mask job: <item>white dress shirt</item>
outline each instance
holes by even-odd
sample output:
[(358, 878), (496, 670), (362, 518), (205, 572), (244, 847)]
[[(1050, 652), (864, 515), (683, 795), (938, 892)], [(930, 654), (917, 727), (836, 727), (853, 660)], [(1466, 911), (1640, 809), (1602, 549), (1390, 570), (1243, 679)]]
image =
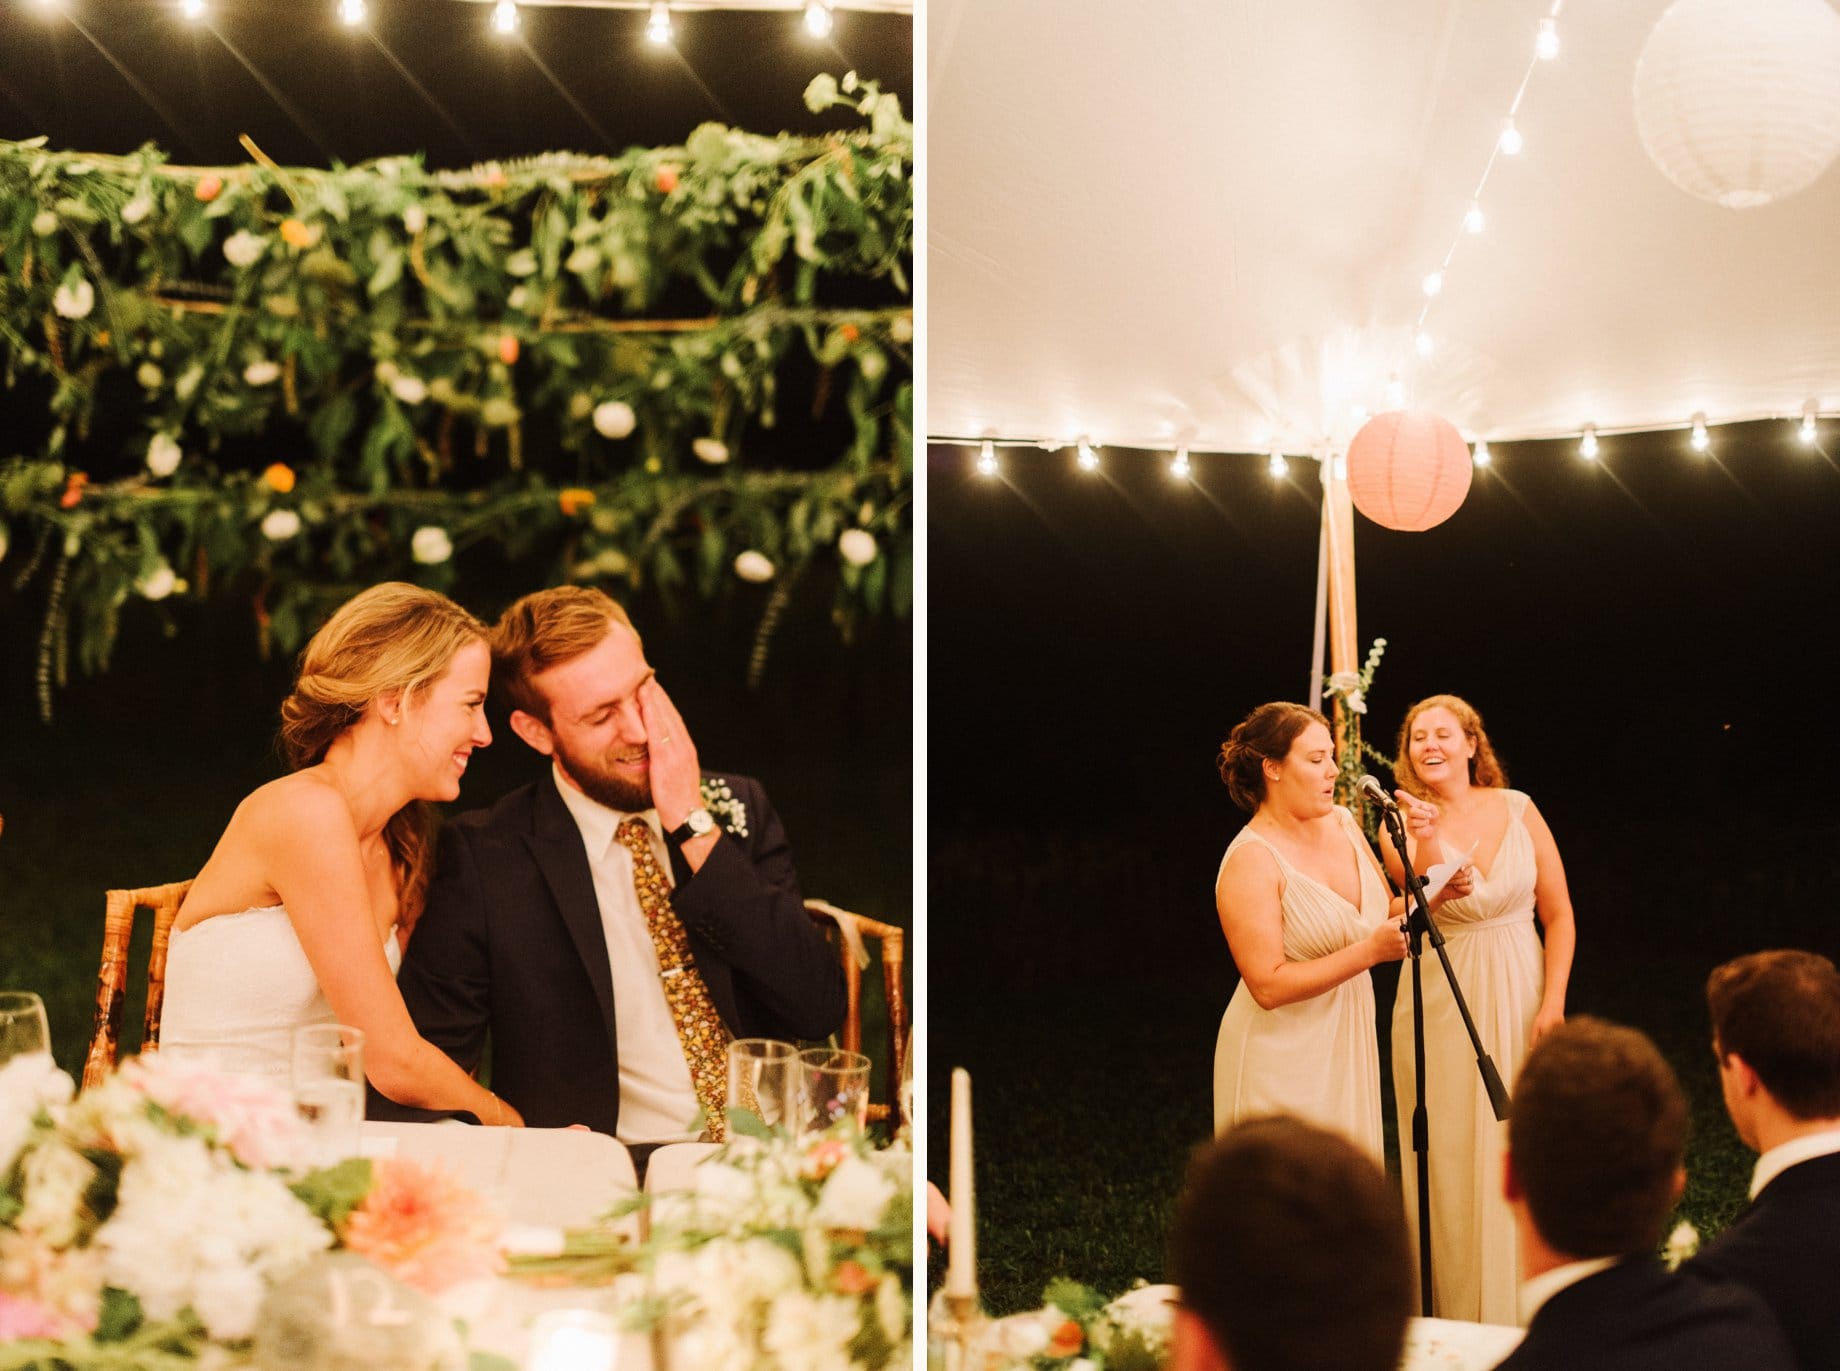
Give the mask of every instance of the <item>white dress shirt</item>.
[(1773, 1180), (1785, 1170), (1795, 1165), (1818, 1157), (1840, 1152), (1840, 1129), (1808, 1134), (1781, 1144), (1761, 1154), (1755, 1166), (1749, 1192), (1753, 1199)]
[(672, 879), (670, 857), (655, 808), (634, 815), (609, 808), (586, 796), (555, 768), (555, 785), (582, 835), (602, 921), (612, 977), (619, 1078), (618, 1138), (623, 1144), (692, 1141), (698, 1135), (689, 1125), (700, 1109), (676, 1025), (662, 989), (658, 957), (635, 889), (632, 853), (614, 836), (621, 822), (636, 816), (647, 824), (653, 854), (668, 884)]
[(1520, 1289), (1519, 1305), (1522, 1325), (1529, 1325), (1542, 1306), (1553, 1297), (1565, 1289), (1616, 1264), (1621, 1257), (1605, 1257), (1567, 1263), (1524, 1281)]

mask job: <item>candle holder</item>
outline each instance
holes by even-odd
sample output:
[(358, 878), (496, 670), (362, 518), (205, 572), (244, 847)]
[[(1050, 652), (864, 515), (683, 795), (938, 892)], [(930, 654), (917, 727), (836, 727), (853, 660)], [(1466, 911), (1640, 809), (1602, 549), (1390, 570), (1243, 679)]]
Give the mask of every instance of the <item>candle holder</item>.
[(977, 1294), (949, 1294), (942, 1290), (932, 1300), (928, 1317), (928, 1371), (986, 1371), (990, 1361), (987, 1336), (992, 1323), (982, 1310)]

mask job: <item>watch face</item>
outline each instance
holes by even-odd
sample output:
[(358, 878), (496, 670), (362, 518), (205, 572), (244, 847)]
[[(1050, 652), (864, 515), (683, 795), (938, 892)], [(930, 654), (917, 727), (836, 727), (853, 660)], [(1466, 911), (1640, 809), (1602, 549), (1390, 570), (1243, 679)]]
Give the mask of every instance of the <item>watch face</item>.
[(686, 826), (696, 835), (701, 836), (713, 830), (714, 826), (714, 820), (707, 810), (699, 808), (691, 812), (686, 819)]

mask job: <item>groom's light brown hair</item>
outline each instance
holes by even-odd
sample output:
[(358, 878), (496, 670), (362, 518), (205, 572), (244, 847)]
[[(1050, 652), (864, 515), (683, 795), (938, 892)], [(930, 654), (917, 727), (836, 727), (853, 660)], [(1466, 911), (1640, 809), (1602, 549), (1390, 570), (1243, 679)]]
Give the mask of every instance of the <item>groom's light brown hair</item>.
[(604, 592), (591, 587), (568, 585), (534, 592), (513, 603), (501, 616), (492, 631), (490, 642), (495, 677), (513, 707), (549, 724), (548, 703), (533, 678), (592, 649), (606, 637), (616, 623), (639, 636), (624, 608)]

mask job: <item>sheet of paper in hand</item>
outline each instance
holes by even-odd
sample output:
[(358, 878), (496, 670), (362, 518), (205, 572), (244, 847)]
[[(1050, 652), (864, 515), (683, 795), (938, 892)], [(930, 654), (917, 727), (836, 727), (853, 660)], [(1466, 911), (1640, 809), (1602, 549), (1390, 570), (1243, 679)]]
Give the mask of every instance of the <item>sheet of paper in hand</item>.
[(1427, 903), (1435, 900), (1453, 875), (1468, 864), (1477, 845), (1473, 842), (1457, 856), (1435, 864), (1424, 875), (1424, 892)]

